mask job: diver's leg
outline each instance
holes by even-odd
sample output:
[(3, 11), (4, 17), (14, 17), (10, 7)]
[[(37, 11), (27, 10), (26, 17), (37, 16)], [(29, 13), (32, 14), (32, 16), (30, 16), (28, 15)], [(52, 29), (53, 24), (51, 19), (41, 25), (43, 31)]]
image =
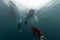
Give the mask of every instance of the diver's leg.
[(43, 36), (41, 36), (40, 39), (43, 40), (48, 40)]
[(21, 28), (21, 24), (18, 24), (18, 28), (19, 32), (22, 32)]
[(41, 40), (43, 40), (42, 38)]
[(20, 25), (19, 32), (22, 32), (22, 29)]
[(40, 39), (41, 40), (43, 40), (41, 36)]
[(24, 24), (27, 25), (28, 21), (26, 19)]
[(19, 32), (22, 32), (22, 29), (20, 27)]

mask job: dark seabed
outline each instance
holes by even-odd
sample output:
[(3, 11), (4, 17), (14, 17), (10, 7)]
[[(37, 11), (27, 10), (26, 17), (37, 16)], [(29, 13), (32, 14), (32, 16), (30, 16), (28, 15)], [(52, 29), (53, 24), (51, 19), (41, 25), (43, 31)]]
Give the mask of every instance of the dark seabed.
[[(24, 26), (24, 25), (22, 26), (22, 32), (21, 33), (17, 31), (17, 22), (19, 19), (18, 16), (16, 18), (15, 15), (13, 15), (12, 13), (15, 13), (10, 11), (9, 6), (6, 5), (6, 4), (4, 4), (2, 0), (0, 0), (0, 40), (32, 40), (31, 25), (28, 24), (28, 26)], [(49, 10), (46, 10), (46, 11), (42, 12), (39, 11), (39, 12), (37, 12), (38, 14), (37, 14), (39, 19), (39, 23), (35, 23), (34, 26), (40, 26), (41, 31), (44, 33), (45, 36), (48, 40), (60, 40), (60, 4), (59, 4)], [(48, 16), (48, 18), (47, 19), (41, 19), (45, 17)], [(11, 14), (10, 13), (11, 13)], [(41, 14), (40, 13), (41, 13)], [(40, 14), (40, 15), (39, 14)]]

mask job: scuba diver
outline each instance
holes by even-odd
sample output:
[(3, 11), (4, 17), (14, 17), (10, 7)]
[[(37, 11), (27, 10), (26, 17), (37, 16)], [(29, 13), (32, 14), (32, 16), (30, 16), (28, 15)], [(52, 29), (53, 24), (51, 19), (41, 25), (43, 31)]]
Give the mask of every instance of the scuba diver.
[(37, 32), (37, 38), (40, 40), (47, 40), (43, 35), (43, 34), (39, 28), (34, 28), (32, 25), (32, 28), (33, 40), (35, 40), (34, 36), (36, 35)]
[(28, 21), (28, 19), (30, 19), (34, 16), (35, 10), (31, 9), (28, 13), (25, 18), (25, 20), (24, 24), (27, 25)]

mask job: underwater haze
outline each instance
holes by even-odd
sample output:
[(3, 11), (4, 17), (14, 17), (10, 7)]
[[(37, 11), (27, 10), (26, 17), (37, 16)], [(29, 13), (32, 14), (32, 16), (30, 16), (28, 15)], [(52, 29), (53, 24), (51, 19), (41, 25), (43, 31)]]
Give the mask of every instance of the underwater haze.
[[(16, 6), (17, 5), (15, 5), (11, 2), (13, 5), (12, 7), (12, 5), (8, 6), (1, 0), (0, 1), (0, 40), (33, 40), (31, 30), (31, 25), (27, 24), (29, 25), (25, 26), (23, 24), (22, 28), (22, 32), (21, 33), (17, 31), (17, 25), (20, 18), (20, 14), (18, 14), (22, 12), (21, 11), (19, 12)], [(38, 11), (36, 15), (38, 16), (38, 19), (40, 21), (33, 24), (36, 28), (37, 26), (40, 27), (41, 30), (45, 36), (48, 40), (60, 40), (60, 4), (59, 4), (55, 6), (50, 9), (46, 10), (41, 12), (41, 10)], [(13, 8), (13, 6), (14, 6), (14, 7)], [(22, 17), (22, 19), (23, 19), (23, 18)]]

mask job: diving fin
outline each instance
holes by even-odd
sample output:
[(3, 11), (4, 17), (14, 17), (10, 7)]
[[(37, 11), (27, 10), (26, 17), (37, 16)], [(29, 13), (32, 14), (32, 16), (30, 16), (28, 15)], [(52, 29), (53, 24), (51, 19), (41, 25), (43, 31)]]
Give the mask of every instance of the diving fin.
[(22, 32), (22, 30), (19, 30), (19, 32)]

